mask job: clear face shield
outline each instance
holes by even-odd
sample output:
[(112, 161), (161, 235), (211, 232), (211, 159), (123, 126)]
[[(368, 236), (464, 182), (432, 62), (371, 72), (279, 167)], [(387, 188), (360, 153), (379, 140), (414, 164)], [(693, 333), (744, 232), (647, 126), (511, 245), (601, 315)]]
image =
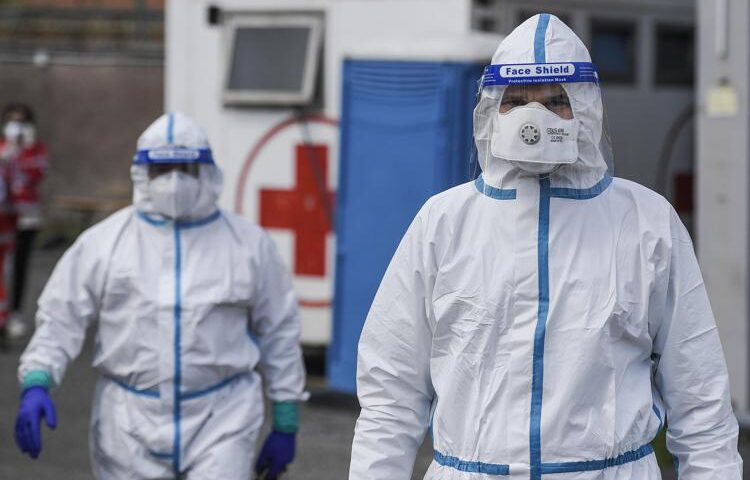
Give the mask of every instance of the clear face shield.
[(597, 73), (593, 64), (582, 62), (564, 63), (497, 65), (487, 65), (481, 81), (478, 103), (474, 111), (474, 131), (479, 160), (486, 184), (501, 188), (508, 178), (518, 175), (551, 175), (557, 172), (571, 186), (580, 187), (594, 179), (594, 183), (605, 174), (613, 172), (611, 146), (606, 130)]
[(221, 175), (214, 163), (211, 151), (207, 148), (194, 148), (169, 146), (161, 148), (137, 150), (130, 173), (134, 183), (134, 201), (138, 207), (151, 213), (157, 213), (171, 219), (180, 219), (203, 215), (215, 209), (214, 203), (220, 192), (221, 184)]

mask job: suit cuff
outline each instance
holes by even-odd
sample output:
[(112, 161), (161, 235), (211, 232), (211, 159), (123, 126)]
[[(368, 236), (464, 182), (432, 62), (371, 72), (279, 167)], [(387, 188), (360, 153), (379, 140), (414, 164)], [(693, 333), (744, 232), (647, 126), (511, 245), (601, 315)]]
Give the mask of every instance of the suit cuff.
[(32, 370), (25, 375), (23, 379), (21, 387), (24, 392), (27, 388), (36, 387), (41, 387), (45, 389), (45, 390), (49, 390), (52, 384), (52, 380), (50, 375), (46, 371), (42, 370)]
[(296, 433), (298, 429), (298, 407), (297, 402), (291, 401), (286, 401), (284, 402), (274, 402), (272, 407), (273, 425), (273, 430), (282, 433)]

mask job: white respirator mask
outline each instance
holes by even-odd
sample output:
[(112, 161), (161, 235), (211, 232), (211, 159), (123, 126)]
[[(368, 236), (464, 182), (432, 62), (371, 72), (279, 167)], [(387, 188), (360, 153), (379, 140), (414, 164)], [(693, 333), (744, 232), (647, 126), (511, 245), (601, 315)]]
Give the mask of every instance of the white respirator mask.
[(17, 121), (8, 121), (3, 128), (3, 135), (5, 139), (13, 143), (25, 146), (30, 146), (34, 144), (36, 140), (36, 130), (33, 124)]
[(184, 172), (174, 170), (149, 180), (148, 185), (148, 193), (153, 207), (155, 211), (163, 215), (172, 219), (179, 219), (190, 215), (199, 198), (201, 187), (199, 179)]
[(537, 102), (531, 102), (526, 105), (516, 107), (505, 113), (495, 112), (494, 125), (491, 140), (491, 154), (495, 157), (503, 159), (528, 172), (535, 174), (548, 174), (563, 165), (574, 163), (578, 157), (578, 134), (580, 126), (579, 120), (562, 118)]

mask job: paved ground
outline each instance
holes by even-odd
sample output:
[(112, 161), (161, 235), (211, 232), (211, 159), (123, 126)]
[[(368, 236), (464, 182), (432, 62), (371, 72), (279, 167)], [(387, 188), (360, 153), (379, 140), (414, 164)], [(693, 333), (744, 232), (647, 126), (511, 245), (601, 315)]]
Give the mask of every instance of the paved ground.
[[(39, 460), (32, 461), (18, 453), (12, 437), (12, 426), (18, 402), (15, 372), (22, 345), (17, 345), (0, 354), (0, 457), (0, 479), (60, 480), (91, 480), (88, 459), (87, 432), (91, 398), (96, 376), (90, 367), (91, 351), (90, 342), (81, 357), (72, 365), (62, 387), (55, 392), (59, 421), (58, 431), (44, 434), (44, 452)], [(319, 360), (312, 358), (310, 364), (311, 375), (308, 381), (312, 398), (301, 410), (301, 423), (303, 427), (299, 436), (298, 456), (288, 475), (289, 480), (345, 479), (347, 475), (352, 435), (358, 411), (356, 400), (351, 397), (335, 394), (325, 390)], [(62, 251), (58, 250), (41, 250), (34, 257), (31, 284), (28, 294), (30, 300), (36, 299), (49, 272)], [(413, 478), (421, 479), (429, 463), (431, 454), (428, 440), (420, 452)], [(742, 447), (743, 455), (750, 455), (750, 442), (744, 441)], [(665, 480), (673, 478), (671, 472), (665, 470)]]

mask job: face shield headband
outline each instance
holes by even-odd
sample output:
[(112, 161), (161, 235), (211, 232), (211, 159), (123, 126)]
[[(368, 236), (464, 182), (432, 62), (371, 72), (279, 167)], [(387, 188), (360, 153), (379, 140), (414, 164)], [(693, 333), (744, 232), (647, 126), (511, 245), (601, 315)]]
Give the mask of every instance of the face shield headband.
[(187, 163), (208, 164), (214, 164), (214, 162), (211, 149), (205, 148), (167, 147), (163, 148), (138, 150), (133, 158), (133, 163), (137, 165), (162, 164)]
[(481, 88), (498, 86), (575, 83), (591, 83), (598, 84), (598, 75), (596, 67), (591, 62), (569, 62), (567, 63), (520, 64), (496, 64), (486, 66), (481, 81)]

